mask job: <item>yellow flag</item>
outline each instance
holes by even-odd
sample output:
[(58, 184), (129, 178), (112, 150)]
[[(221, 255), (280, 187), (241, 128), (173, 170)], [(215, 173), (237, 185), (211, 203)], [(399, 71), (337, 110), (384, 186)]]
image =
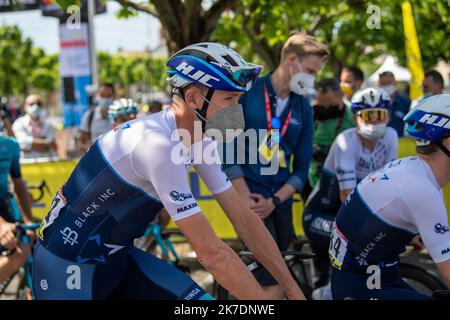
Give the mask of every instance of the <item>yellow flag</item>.
[(404, 1), (402, 4), (402, 9), (404, 30), (405, 40), (405, 45), (407, 60), (407, 64), (408, 68), (411, 73), (410, 92), (410, 98), (415, 99), (421, 96), (422, 94), (421, 84), (424, 77), (424, 73), (423, 69), (421, 56), (415, 24), (412, 12), (412, 7), (410, 1)]

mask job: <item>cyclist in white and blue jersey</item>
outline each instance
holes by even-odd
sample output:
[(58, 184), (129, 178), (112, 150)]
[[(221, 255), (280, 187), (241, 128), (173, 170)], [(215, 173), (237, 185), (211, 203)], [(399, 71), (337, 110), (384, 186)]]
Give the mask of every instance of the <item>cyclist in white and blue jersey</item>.
[(165, 208), (195, 250), (200, 261), (216, 280), (237, 297), (243, 299), (260, 299), (269, 298), (234, 251), (218, 238), (197, 203), (188, 185), (187, 170), (193, 166), (218, 202), (238, 233), (253, 253), (272, 273), (290, 299), (300, 299), (304, 296), (289, 272), (275, 243), (259, 217), (244, 205), (220, 167), (220, 161), (214, 141), (203, 134), (213, 135), (218, 139), (225, 139), (232, 135), (221, 136), (228, 129), (243, 128), (242, 108), (238, 103), (239, 96), (249, 89), (260, 72), (261, 67), (244, 61), (242, 57), (232, 49), (216, 43), (199, 43), (184, 48), (169, 59), (169, 81), (174, 89), (171, 107), (158, 113), (127, 122), (100, 137), (80, 161), (67, 181), (54, 198), (51, 209), (38, 231), (39, 242), (34, 253), (33, 266), (33, 290), (37, 299), (103, 299), (114, 298), (137, 299), (204, 299), (209, 297), (199, 285), (173, 266), (133, 247), (133, 240), (143, 235), (146, 227), (156, 216), (161, 209)]
[(305, 234), (311, 242), (312, 249), (316, 256), (313, 262), (318, 273), (318, 279), (314, 285), (317, 289), (329, 283), (330, 266), (328, 256), (328, 250), (332, 226), (334, 220), (342, 202), (358, 183), (371, 172), (382, 167), (387, 163), (397, 158), (398, 137), (395, 130), (386, 126), (389, 121), (390, 97), (383, 89), (375, 88), (368, 88), (356, 93), (352, 99), (352, 109), (357, 127), (348, 129), (339, 134), (334, 141), (324, 163), (323, 170), (319, 183), (315, 187), (307, 200), (303, 216), (303, 227)]
[(331, 288), (334, 299), (344, 299), (350, 297), (354, 299), (431, 299), (414, 290), (401, 278), (399, 270), (399, 256), (405, 249), (405, 247), (418, 233), (446, 283), (450, 288), (450, 231), (442, 190), (450, 181), (450, 94), (443, 94), (428, 98), (422, 101), (404, 117), (409, 135), (417, 139), (417, 156), (404, 158), (393, 161), (364, 179), (347, 198), (340, 209), (335, 221), (329, 249), (329, 254), (333, 267)]

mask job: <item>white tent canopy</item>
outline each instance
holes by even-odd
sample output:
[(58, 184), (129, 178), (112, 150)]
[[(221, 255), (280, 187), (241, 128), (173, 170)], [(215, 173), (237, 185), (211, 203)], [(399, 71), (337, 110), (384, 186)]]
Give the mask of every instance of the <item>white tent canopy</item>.
[(379, 74), (386, 71), (389, 71), (393, 73), (397, 81), (408, 82), (411, 80), (411, 75), (410, 71), (406, 68), (399, 66), (396, 62), (396, 58), (392, 56), (388, 55), (380, 67), (368, 78), (367, 82), (372, 84), (376, 84), (378, 82)]

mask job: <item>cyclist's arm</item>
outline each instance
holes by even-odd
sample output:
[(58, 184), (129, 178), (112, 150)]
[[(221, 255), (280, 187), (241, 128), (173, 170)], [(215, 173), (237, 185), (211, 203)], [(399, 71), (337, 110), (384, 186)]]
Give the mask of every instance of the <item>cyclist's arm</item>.
[(343, 189), (345, 190), (340, 190), (340, 196), (341, 202), (344, 202), (345, 200), (348, 196), (353, 190), (354, 189)]
[(198, 213), (182, 220), (175, 221), (177, 225), (189, 241), (196, 253), (200, 262), (213, 276), (218, 282), (235, 296), (240, 299), (266, 299), (268, 298), (261, 287), (242, 261), (232, 249), (217, 237), (209, 222), (202, 213)]
[(26, 261), (28, 257), (31, 253), (31, 249), (25, 244), (21, 243), (11, 255), (6, 256), (2, 257), (0, 255), (0, 283), (12, 276)]
[(15, 144), (14, 152), (12, 161), (10, 169), (10, 175), (13, 182), (14, 187), (14, 191), (17, 195), (20, 205), (21, 209), (21, 213), (24, 223), (31, 223), (32, 221), (31, 202), (29, 197), (23, 180), (21, 175), (20, 158), (20, 149), (19, 145)]
[[(420, 191), (420, 196), (417, 196), (417, 192), (406, 192), (403, 200), (409, 210), (403, 212), (404, 219), (416, 226), (427, 250), (437, 267), (439, 271), (445, 280), (447, 285), (450, 286), (450, 230), (448, 222), (447, 212), (442, 194), (436, 190), (435, 186), (430, 184), (426, 184)], [(414, 185), (419, 185), (417, 181)]]
[(335, 152), (334, 157), (334, 162), (340, 193), (340, 198), (343, 203), (348, 195), (355, 188), (357, 184), (356, 169), (357, 153), (355, 149), (356, 143), (351, 138), (355, 138), (356, 132), (347, 134), (345, 132), (338, 135), (329, 151), (331, 152)]
[(32, 223), (32, 218), (31, 203), (30, 198), (26, 189), (24, 182), (22, 178), (15, 178), (17, 179), (13, 179), (14, 190), (17, 195), (21, 209), (21, 213), (24, 223)]
[(450, 259), (447, 260), (439, 263), (436, 263), (437, 268), (439, 271), (447, 286), (448, 287), (450, 288)]
[(304, 296), (291, 275), (285, 263), (275, 242), (259, 217), (252, 211), (244, 206), (234, 188), (231, 188), (215, 196), (217, 200), (234, 227), (238, 235), (248, 247), (253, 254), (269, 271), (283, 288), (289, 299), (304, 299)]
[(4, 129), (5, 129), (8, 136), (11, 137), (15, 137), (14, 133), (12, 129), (12, 127), (11, 120), (9, 118), (5, 118), (3, 121), (4, 125)]
[(232, 180), (233, 187), (237, 190), (237, 192), (240, 196), (242, 201), (246, 204), (247, 207), (250, 207), (256, 203), (252, 197), (251, 198), (251, 193), (245, 180), (242, 176), (238, 178)]
[(285, 291), (289, 298), (304, 298), (304, 297), (291, 275), (279, 252), (277, 245), (259, 217), (244, 204), (240, 195), (232, 188), (225, 175), (220, 168), (220, 159), (216, 159), (215, 164), (199, 164), (195, 166), (197, 171), (208, 188), (215, 197), (231, 222), (239, 236), (245, 243), (256, 257), (273, 275)]
[[(150, 181), (160, 200), (167, 211), (191, 244), (195, 251), (200, 261), (211, 274), (227, 289), (239, 298), (244, 299), (258, 299), (267, 298), (261, 287), (253, 277), (250, 272), (236, 254), (217, 237), (209, 223), (203, 215), (188, 186), (186, 169), (183, 163), (177, 164), (175, 159), (168, 159), (167, 155), (171, 155), (173, 146), (164, 136), (160, 136), (156, 131), (151, 136), (147, 135), (135, 148), (132, 161), (132, 167), (138, 175)], [(225, 188), (230, 188), (232, 184), (228, 181), (224, 184), (209, 180), (216, 187), (215, 191), (220, 192)], [(222, 172), (222, 177), (216, 178), (226, 178)], [(150, 148), (153, 152), (149, 153)]]

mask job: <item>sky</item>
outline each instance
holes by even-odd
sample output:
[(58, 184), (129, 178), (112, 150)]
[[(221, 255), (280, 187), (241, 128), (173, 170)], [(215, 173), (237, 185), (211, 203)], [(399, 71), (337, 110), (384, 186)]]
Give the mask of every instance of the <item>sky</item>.
[[(119, 48), (129, 51), (141, 51), (147, 48), (155, 48), (159, 43), (159, 31), (160, 25), (159, 20), (143, 12), (139, 16), (126, 19), (117, 19), (114, 14), (119, 10), (120, 6), (117, 2), (107, 1), (107, 13), (96, 15), (94, 19), (95, 31), (95, 39), (97, 50), (107, 51), (113, 53)], [(48, 53), (59, 53), (58, 19), (50, 17), (43, 17), (40, 10), (5, 13), (0, 13), (0, 25), (18, 25), (25, 36), (33, 40), (34, 46), (42, 48)]]

